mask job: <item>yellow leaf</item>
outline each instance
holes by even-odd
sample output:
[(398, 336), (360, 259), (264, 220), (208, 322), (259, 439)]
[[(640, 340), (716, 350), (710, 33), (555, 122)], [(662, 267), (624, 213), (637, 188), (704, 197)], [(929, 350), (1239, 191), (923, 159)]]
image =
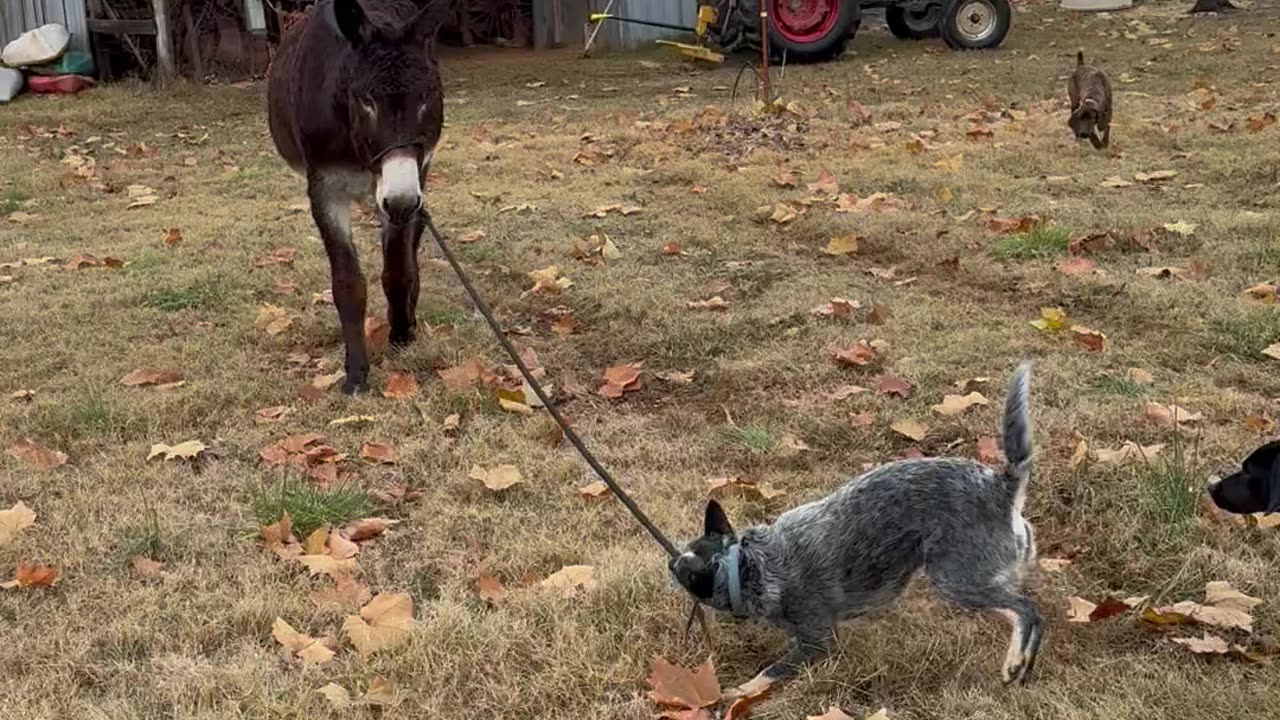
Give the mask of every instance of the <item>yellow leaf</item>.
[(1068, 622), (1085, 623), (1090, 622), (1090, 616), (1097, 607), (1096, 604), (1082, 598), (1073, 596), (1066, 598), (1069, 604), (1068, 611)]
[(945, 395), (942, 403), (933, 406), (932, 409), (939, 414), (951, 416), (958, 415), (976, 405), (986, 406), (990, 403), (986, 397), (977, 392), (971, 392), (966, 395)]
[(1065, 312), (1060, 308), (1052, 308), (1046, 307), (1041, 309), (1041, 318), (1030, 322), (1032, 325), (1043, 331), (1059, 331), (1067, 328), (1067, 320)]
[(590, 591), (595, 589), (598, 584), (594, 577), (594, 567), (585, 565), (564, 566), (565, 567), (541, 581), (540, 586), (559, 592), (563, 597), (573, 597), (581, 591)]
[(524, 481), (517, 466), (506, 464), (501, 464), (488, 469), (478, 465), (473, 465), (468, 476), (473, 479), (478, 480), (491, 490), (496, 491), (504, 490)]
[(311, 575), (318, 575), (322, 574), (334, 577), (353, 574), (357, 570), (358, 566), (354, 558), (339, 559), (327, 554), (302, 554), (295, 559), (306, 567)]
[(857, 252), (860, 237), (854, 234), (849, 234), (832, 238), (822, 249), (823, 253), (834, 256), (845, 255), (851, 255)]
[(1186, 237), (1193, 235), (1198, 226), (1195, 224), (1182, 221), (1164, 224), (1163, 228), (1167, 231)]
[(344, 709), (351, 705), (352, 701), (351, 694), (344, 688), (334, 683), (330, 683), (314, 691), (325, 697), (334, 709)]
[(1273, 359), (1280, 360), (1280, 342), (1273, 344), (1262, 350), (1262, 354)]
[(37, 514), (20, 501), (7, 510), (0, 510), (0, 547), (10, 542), (23, 530), (33, 525)]
[(928, 435), (928, 427), (919, 421), (909, 419), (896, 421), (889, 427), (894, 431), (917, 442), (922, 440)]
[(401, 593), (383, 593), (376, 596), (356, 615), (349, 615), (344, 622), (343, 629), (351, 643), (364, 658), (376, 652), (397, 647), (409, 641), (415, 622), (413, 618), (413, 600), (409, 595)]
[(313, 638), (297, 631), (281, 618), (277, 617), (273, 625), (272, 632), (273, 637), (292, 654), (303, 660), (305, 664), (310, 665), (326, 663), (334, 657), (335, 653), (324, 645), (320, 639)]

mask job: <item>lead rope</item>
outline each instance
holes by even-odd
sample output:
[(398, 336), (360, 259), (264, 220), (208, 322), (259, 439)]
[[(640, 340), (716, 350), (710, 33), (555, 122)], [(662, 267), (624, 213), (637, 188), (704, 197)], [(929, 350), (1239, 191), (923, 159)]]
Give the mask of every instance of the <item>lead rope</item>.
[[(673, 559), (680, 555), (678, 549), (653, 523), (634, 501), (618, 484), (591, 452), (565, 419), (537, 380), (506, 336), (487, 303), (480, 295), (436, 228), (425, 206), (421, 210), (421, 216), (425, 225), (477, 309), (482, 315), (500, 344), (519, 370), (523, 378), (567, 438), (595, 473), (624, 505), (636, 519)], [(693, 622), (696, 616), (709, 646), (711, 642), (711, 633), (700, 603), (695, 598), (684, 626), (684, 641), (687, 642)]]

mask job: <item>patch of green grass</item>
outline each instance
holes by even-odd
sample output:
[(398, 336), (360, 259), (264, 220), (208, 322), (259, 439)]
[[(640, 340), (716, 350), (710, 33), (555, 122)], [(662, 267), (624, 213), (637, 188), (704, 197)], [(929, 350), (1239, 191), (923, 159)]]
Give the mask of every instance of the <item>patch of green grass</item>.
[(465, 323), (469, 316), (468, 310), (453, 306), (443, 306), (427, 305), (419, 307), (418, 314), (420, 320), (434, 326), (442, 325), (457, 326)]
[(108, 395), (102, 388), (91, 384), (86, 384), (76, 388), (73, 395), (62, 403), (41, 406), (37, 418), (40, 433), (71, 438), (100, 439), (111, 437), (130, 437), (138, 428), (138, 419), (128, 414), (113, 397)]
[(1188, 448), (1185, 440), (1176, 431), (1164, 452), (1153, 461), (1144, 465), (1142, 482), (1147, 509), (1166, 531), (1177, 533), (1182, 531), (1195, 515), (1203, 478), (1198, 466), (1196, 448)]
[(463, 245), (458, 252), (464, 261), (477, 264), (491, 262), (495, 260), (498, 255), (496, 249), (493, 247), (480, 244)]
[(1238, 312), (1223, 315), (1210, 321), (1210, 345), (1214, 351), (1229, 354), (1238, 358), (1248, 360), (1261, 360), (1260, 352), (1269, 345), (1280, 340), (1280, 312), (1269, 308), (1255, 307), (1242, 309)]
[(215, 309), (225, 306), (236, 288), (226, 277), (215, 273), (202, 276), (181, 287), (159, 289), (147, 293), (141, 303), (146, 307), (166, 312), (173, 312), (196, 309)]
[(758, 425), (746, 425), (744, 426), (732, 426), (727, 431), (728, 440), (732, 444), (749, 450), (756, 453), (763, 453), (771, 451), (775, 446), (775, 442), (768, 429)]
[(1027, 232), (1011, 235), (1001, 239), (993, 246), (992, 251), (997, 257), (1006, 260), (1043, 258), (1064, 254), (1067, 250), (1070, 234), (1068, 230), (1058, 225), (1038, 224)]
[(1099, 392), (1110, 395), (1117, 395), (1127, 397), (1141, 397), (1147, 392), (1145, 387), (1126, 378), (1122, 378), (1109, 375), (1099, 375), (1092, 383), (1092, 387)]
[(154, 560), (163, 560), (171, 557), (171, 546), (165, 539), (159, 523), (158, 515), (154, 509), (148, 506), (141, 522), (124, 528), (121, 532), (121, 558), (125, 563), (138, 556), (144, 556)]
[(25, 193), (19, 188), (15, 186), (5, 189), (0, 196), (0, 215), (5, 215), (20, 210), (24, 202), (28, 199)]
[(255, 517), (261, 526), (277, 521), (285, 511), (289, 514), (295, 535), (302, 537), (314, 530), (325, 525), (338, 525), (367, 516), (372, 508), (372, 501), (364, 491), (352, 485), (342, 485), (323, 490), (292, 477), (269, 486), (260, 486), (252, 490), (251, 505)]

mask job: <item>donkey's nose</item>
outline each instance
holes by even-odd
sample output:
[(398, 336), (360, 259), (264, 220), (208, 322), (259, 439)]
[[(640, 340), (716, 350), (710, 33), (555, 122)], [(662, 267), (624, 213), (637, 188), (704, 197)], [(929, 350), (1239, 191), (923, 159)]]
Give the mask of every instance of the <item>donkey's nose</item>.
[(418, 194), (407, 194), (403, 195), (393, 195), (382, 198), (381, 208), (391, 223), (399, 225), (408, 223), (417, 213), (423, 205), (422, 196)]

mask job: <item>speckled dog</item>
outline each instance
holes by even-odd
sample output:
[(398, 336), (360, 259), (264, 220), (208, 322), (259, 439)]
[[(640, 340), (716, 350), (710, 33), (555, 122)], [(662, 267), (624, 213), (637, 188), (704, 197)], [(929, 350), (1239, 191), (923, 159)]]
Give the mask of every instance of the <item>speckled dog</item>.
[(963, 607), (997, 612), (1012, 624), (1012, 634), (1002, 672), (1004, 682), (1025, 682), (1033, 667), (1043, 632), (1042, 616), (1020, 585), (1024, 574), (1035, 562), (1033, 531), (1022, 515), (1031, 467), (1032, 445), (1028, 406), (1029, 364), (1022, 364), (1014, 374), (1008, 388), (1003, 420), (1003, 444), (1008, 466), (1000, 471), (966, 458), (910, 459), (889, 463), (851, 480), (826, 498), (789, 510), (770, 525), (755, 526), (737, 535), (717, 501), (706, 506), (704, 534), (669, 564), (675, 579), (699, 601), (739, 617), (755, 618), (785, 629), (790, 636), (788, 653), (728, 696), (755, 695), (826, 653), (834, 643), (836, 623), (867, 613), (896, 599), (916, 572), (922, 570), (943, 597)]

